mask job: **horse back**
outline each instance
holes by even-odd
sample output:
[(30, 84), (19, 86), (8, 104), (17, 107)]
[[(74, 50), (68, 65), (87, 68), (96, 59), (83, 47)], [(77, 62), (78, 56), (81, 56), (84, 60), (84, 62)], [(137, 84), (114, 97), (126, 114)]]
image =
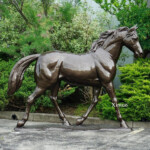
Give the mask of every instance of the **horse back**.
[(88, 80), (93, 79), (97, 77), (96, 72), (95, 64), (93, 58), (90, 54), (90, 53), (81, 55), (69, 54), (65, 54), (65, 58), (62, 63), (60, 72), (63, 77), (68, 79), (69, 80), (75, 81), (84, 80)]

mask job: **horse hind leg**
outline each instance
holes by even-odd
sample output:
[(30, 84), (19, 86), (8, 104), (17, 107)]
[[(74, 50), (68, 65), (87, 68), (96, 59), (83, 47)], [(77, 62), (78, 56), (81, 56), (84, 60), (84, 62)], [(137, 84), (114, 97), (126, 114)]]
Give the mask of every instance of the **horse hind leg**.
[(26, 106), (26, 110), (24, 115), (22, 119), (23, 120), (18, 121), (17, 126), (17, 127), (21, 127), (24, 126), (24, 125), (28, 119), (29, 117), (29, 113), (32, 105), (36, 98), (40, 96), (42, 94), (43, 94), (46, 89), (44, 88), (39, 87), (37, 86), (32, 94), (28, 97)]
[(77, 119), (76, 125), (81, 125), (87, 118), (89, 114), (95, 106), (96, 105), (98, 101), (98, 97), (100, 93), (100, 89), (102, 88), (99, 88), (93, 87), (93, 97), (92, 102), (87, 111), (82, 117)]
[(57, 96), (59, 88), (59, 83), (56, 83), (51, 89), (50, 99), (51, 99), (57, 110), (59, 117), (63, 122), (63, 124), (67, 126), (71, 125), (67, 119), (66, 118), (64, 114), (61, 110), (57, 102)]

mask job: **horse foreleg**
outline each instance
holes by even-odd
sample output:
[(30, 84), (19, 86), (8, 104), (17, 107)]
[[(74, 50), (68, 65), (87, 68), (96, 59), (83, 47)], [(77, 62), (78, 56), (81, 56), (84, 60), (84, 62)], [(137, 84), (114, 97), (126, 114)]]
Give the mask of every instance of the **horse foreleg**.
[(57, 110), (59, 117), (63, 122), (63, 124), (67, 125), (67, 126), (71, 125), (67, 119), (66, 118), (64, 114), (61, 110), (57, 102), (57, 96), (59, 88), (59, 84), (57, 83), (56, 85), (52, 87), (50, 98), (55, 106)]
[(81, 125), (87, 118), (89, 114), (97, 103), (98, 101), (98, 97), (100, 93), (100, 89), (102, 88), (99, 88), (93, 87), (93, 98), (92, 102), (87, 111), (81, 118), (78, 118), (76, 123), (77, 125)]
[(128, 128), (128, 126), (124, 120), (123, 120), (119, 109), (117, 100), (114, 89), (112, 82), (111, 82), (107, 84), (103, 84), (106, 89), (106, 90), (108, 94), (111, 99), (112, 103), (114, 103), (114, 106), (117, 114), (117, 118), (120, 123), (120, 127), (127, 128)]
[(26, 110), (24, 115), (22, 119), (23, 120), (18, 121), (17, 126), (17, 127), (21, 127), (24, 126), (24, 125), (28, 119), (29, 118), (29, 114), (31, 106), (37, 97), (39, 97), (45, 90), (45, 89), (37, 87), (36, 87), (33, 93), (28, 97), (26, 106)]

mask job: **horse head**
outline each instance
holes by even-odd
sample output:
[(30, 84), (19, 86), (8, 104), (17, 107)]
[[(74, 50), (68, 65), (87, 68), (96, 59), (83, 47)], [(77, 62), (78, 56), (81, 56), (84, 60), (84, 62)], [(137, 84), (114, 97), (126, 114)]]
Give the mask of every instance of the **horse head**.
[(139, 42), (138, 36), (136, 31), (137, 27), (136, 25), (132, 27), (128, 29), (128, 30), (124, 38), (123, 37), (123, 42), (126, 47), (127, 47), (134, 53), (135, 57), (142, 57), (143, 55), (143, 51)]

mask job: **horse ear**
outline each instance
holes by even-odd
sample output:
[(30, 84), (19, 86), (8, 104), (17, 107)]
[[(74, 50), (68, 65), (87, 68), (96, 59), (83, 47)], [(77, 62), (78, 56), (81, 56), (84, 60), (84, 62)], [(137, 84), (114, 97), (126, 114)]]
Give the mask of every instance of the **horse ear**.
[(136, 25), (133, 26), (135, 26), (135, 30), (138, 29), (137, 23)]
[(132, 27), (132, 28), (136, 29), (134, 30), (138, 29), (137, 24)]
[(128, 32), (130, 32), (134, 31), (138, 28), (137, 25), (135, 25), (129, 29)]

